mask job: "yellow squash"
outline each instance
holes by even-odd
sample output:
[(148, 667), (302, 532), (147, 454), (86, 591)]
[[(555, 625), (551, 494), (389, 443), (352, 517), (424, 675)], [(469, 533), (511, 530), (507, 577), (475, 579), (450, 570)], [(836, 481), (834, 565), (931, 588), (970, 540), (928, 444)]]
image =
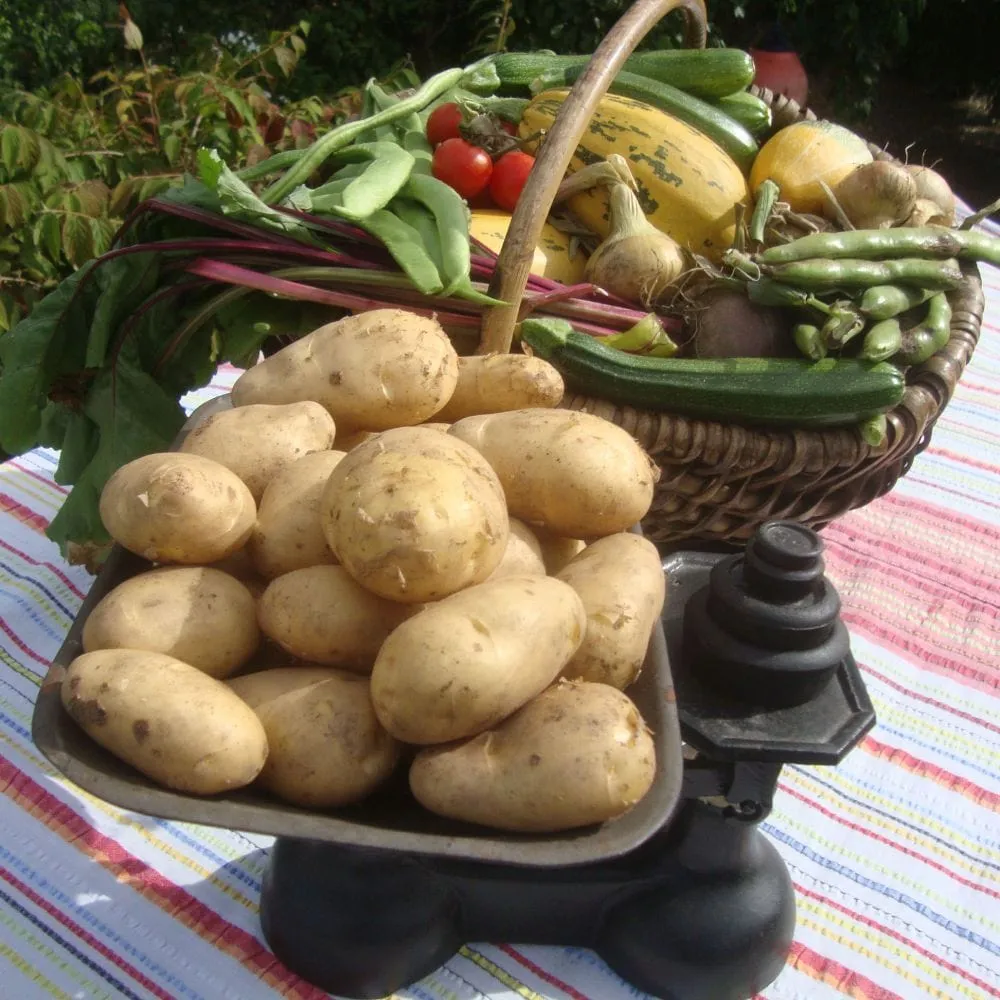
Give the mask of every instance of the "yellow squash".
[(828, 199), (820, 182), (824, 182), (832, 190), (858, 166), (872, 162), (873, 157), (864, 140), (844, 127), (827, 121), (799, 121), (786, 127), (773, 135), (760, 150), (751, 169), (750, 186), (754, 194), (764, 180), (771, 179), (778, 185), (781, 199), (797, 212), (819, 214), (826, 214)]
[[(686, 249), (717, 261), (732, 244), (735, 233), (736, 205), (747, 205), (748, 193), (745, 178), (736, 163), (712, 140), (693, 127), (660, 110), (633, 99), (617, 95), (606, 95), (600, 102), (569, 165), (570, 173), (617, 152), (627, 160), (638, 185), (638, 195), (647, 218)], [(548, 130), (569, 91), (555, 90), (538, 94), (526, 108), (520, 126), (520, 136), (526, 140)], [(582, 223), (602, 237), (609, 233), (607, 189), (600, 187), (571, 198), (567, 205)]]
[[(587, 257), (580, 247), (571, 256), (570, 249), (570, 237), (546, 222), (532, 258), (531, 273), (570, 285), (586, 281), (584, 275)], [(501, 210), (477, 209), (471, 212), (470, 234), (495, 252), (499, 253), (512, 217), (510, 213)]]

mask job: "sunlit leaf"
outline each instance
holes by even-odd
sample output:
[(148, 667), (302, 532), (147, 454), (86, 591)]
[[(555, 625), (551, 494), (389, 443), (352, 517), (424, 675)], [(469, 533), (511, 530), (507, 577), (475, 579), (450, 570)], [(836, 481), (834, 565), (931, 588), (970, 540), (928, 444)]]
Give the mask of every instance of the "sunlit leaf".
[(125, 22), (123, 30), (125, 45), (128, 50), (138, 51), (143, 48), (143, 37), (141, 31), (134, 21), (129, 18)]
[(63, 218), (62, 233), (62, 247), (66, 257), (73, 266), (78, 268), (94, 256), (94, 245), (92, 231), (87, 218), (78, 214), (68, 214)]

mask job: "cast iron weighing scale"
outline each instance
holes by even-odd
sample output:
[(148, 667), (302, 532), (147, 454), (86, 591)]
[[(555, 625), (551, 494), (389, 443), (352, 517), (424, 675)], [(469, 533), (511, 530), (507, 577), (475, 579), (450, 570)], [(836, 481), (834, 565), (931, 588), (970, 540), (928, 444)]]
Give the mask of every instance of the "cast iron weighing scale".
[(78, 786), (123, 808), (154, 816), (275, 835), (261, 897), (261, 924), (269, 946), (290, 971), (343, 998), (378, 998), (416, 982), (446, 962), (468, 940), (592, 947), (628, 983), (663, 1000), (744, 1000), (767, 986), (783, 969), (796, 922), (789, 871), (761, 831), (783, 764), (837, 764), (874, 724), (876, 718), (839, 615), (840, 599), (823, 573), (822, 544), (817, 533), (796, 523), (775, 521), (762, 526), (741, 553), (678, 551), (663, 557), (668, 586), (662, 627), (655, 629), (642, 675), (629, 690), (657, 741), (657, 777), (649, 793), (629, 814), (596, 828), (546, 836), (500, 834), (428, 815), (408, 796), (404, 766), (384, 790), (357, 806), (324, 814), (295, 808), (251, 790), (211, 800), (189, 797), (158, 787), (92, 742), (62, 708), (58, 690), (66, 667), (79, 652), (83, 621), (104, 593), (149, 565), (118, 548), (109, 557), (42, 686), (33, 717), (33, 740), (50, 761)]

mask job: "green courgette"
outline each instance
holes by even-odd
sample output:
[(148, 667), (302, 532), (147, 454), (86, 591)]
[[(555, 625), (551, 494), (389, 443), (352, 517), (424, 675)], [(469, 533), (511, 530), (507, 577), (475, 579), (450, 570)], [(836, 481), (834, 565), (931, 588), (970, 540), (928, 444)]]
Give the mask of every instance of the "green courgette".
[(773, 126), (773, 115), (771, 107), (757, 96), (746, 91), (741, 91), (720, 98), (713, 103), (718, 109), (742, 125), (754, 136), (758, 138), (768, 133)]
[[(624, 70), (671, 85), (692, 95), (708, 99), (719, 98), (744, 89), (751, 84), (755, 71), (752, 59), (745, 51), (733, 48), (709, 48), (705, 49), (678, 49), (645, 51), (631, 55), (625, 63)], [(541, 52), (513, 53), (499, 53), (492, 59), (504, 92), (525, 93), (537, 76), (555, 69), (584, 67), (590, 60), (590, 55), (557, 55)]]
[[(718, 108), (673, 86), (628, 72), (620, 72), (609, 88), (611, 93), (641, 101), (687, 123), (713, 140), (747, 173), (758, 151), (758, 144), (749, 131)], [(571, 67), (551, 70), (541, 75), (531, 87), (537, 92), (569, 86), (578, 78), (583, 69)]]
[(737, 424), (806, 427), (856, 425), (895, 406), (901, 400), (905, 386), (903, 374), (889, 363), (873, 364), (850, 358), (826, 358), (820, 361), (785, 358), (735, 358), (702, 360), (635, 356), (607, 347), (589, 335), (578, 333), (564, 319), (528, 317), (521, 323), (521, 339), (535, 354), (549, 361), (559, 370), (572, 390), (619, 404)]

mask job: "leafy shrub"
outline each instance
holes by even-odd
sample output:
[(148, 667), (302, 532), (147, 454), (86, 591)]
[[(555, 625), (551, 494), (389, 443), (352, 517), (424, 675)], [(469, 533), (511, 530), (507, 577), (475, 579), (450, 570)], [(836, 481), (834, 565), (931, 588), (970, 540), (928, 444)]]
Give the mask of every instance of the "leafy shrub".
[(274, 80), (291, 75), (305, 50), (306, 25), (271, 34), (265, 45), (242, 59), (218, 46), (203, 51), (184, 74), (146, 59), (139, 29), (129, 19), (125, 37), (135, 56), (131, 67), (102, 70), (89, 82), (97, 88), (88, 91), (77, 77), (67, 75), (39, 94), (12, 89), (0, 94), (0, 331), (5, 331), (68, 272), (106, 250), (123, 218), (137, 203), (162, 191), (192, 169), (198, 147), (214, 148), (231, 165), (257, 162), (276, 151), (304, 145), (348, 109), (313, 97), (279, 106), (269, 97)]

